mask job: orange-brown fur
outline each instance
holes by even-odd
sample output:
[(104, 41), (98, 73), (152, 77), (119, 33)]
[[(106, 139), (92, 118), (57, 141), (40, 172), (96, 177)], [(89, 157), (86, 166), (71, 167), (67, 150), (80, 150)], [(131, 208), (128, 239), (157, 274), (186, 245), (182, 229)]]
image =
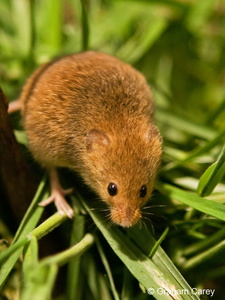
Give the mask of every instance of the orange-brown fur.
[[(153, 106), (150, 90), (143, 75), (130, 66), (111, 56), (96, 52), (84, 52), (84, 53), (67, 56), (40, 67), (30, 78), (24, 88), (21, 98), (23, 119), (29, 142), (30, 149), (37, 161), (47, 168), (63, 166), (68, 167), (78, 172), (84, 179), (110, 207), (112, 221), (123, 226), (129, 227), (137, 222), (141, 216), (141, 208), (150, 197), (161, 156), (161, 138), (157, 129), (153, 123)], [(117, 184), (118, 192), (117, 196), (110, 196), (107, 191), (107, 187), (110, 182)], [(143, 184), (147, 184), (148, 190), (147, 195), (143, 198), (139, 197), (140, 189)]]

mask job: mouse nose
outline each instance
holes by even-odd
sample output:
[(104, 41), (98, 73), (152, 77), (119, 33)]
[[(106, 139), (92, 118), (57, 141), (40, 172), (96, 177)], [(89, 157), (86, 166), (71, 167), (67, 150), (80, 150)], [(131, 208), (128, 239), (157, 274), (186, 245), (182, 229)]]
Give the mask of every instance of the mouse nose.
[(111, 219), (114, 223), (119, 225), (123, 227), (130, 227), (134, 225), (139, 221), (141, 217), (141, 213), (139, 208), (133, 209), (133, 208), (129, 206), (127, 207), (122, 208), (120, 207), (115, 207), (111, 209)]

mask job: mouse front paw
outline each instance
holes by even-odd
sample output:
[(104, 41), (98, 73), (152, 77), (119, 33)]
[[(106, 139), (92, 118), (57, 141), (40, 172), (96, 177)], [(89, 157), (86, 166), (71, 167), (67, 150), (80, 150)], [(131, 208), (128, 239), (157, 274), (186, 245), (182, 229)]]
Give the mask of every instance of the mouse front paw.
[(51, 203), (54, 202), (58, 212), (62, 215), (66, 214), (69, 218), (73, 218), (74, 214), (73, 210), (65, 198), (65, 196), (70, 194), (73, 192), (73, 188), (67, 189), (63, 189), (59, 181), (58, 175), (56, 169), (52, 169), (49, 174), (50, 180), (51, 190), (51, 194), (49, 198), (39, 203), (40, 206), (46, 206)]

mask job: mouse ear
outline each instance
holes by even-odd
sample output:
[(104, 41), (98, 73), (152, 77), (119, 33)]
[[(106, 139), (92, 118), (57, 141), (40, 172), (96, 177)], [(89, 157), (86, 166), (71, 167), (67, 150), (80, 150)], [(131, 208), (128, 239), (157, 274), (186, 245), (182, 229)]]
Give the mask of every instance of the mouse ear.
[(96, 129), (92, 129), (87, 133), (86, 140), (86, 147), (87, 151), (91, 152), (92, 151), (102, 146), (107, 146), (110, 142), (110, 140), (107, 134), (103, 131)]

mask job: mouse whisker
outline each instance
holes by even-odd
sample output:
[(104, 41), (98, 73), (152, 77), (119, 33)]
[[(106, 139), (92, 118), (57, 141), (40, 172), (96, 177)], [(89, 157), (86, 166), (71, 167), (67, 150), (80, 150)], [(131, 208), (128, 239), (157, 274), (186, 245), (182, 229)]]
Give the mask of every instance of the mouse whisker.
[(146, 230), (147, 228), (147, 226), (143, 219), (140, 219), (138, 223), (139, 228), (142, 229), (144, 227)]
[(93, 207), (89, 210), (93, 211), (102, 212), (108, 212), (111, 210), (108, 208), (94, 207)]
[[(143, 212), (143, 214), (142, 218), (149, 221), (151, 224), (151, 225), (153, 229), (153, 224), (155, 224), (156, 225), (159, 220), (160, 221), (164, 223), (168, 225), (166, 226), (170, 226), (169, 223), (170, 225), (170, 221), (163, 215), (155, 213), (153, 214), (154, 213), (149, 213)], [(153, 222), (152, 219), (151, 220), (148, 216), (152, 216), (153, 218)], [(157, 219), (157, 222), (156, 221)]]
[(112, 222), (111, 217), (111, 215), (110, 210), (107, 210), (108, 213), (104, 215), (104, 219), (108, 222)]
[(156, 208), (161, 207), (159, 208), (164, 207), (166, 207), (166, 205), (162, 205), (158, 204), (160, 205), (153, 205), (145, 206), (141, 209), (147, 209)]
[(143, 215), (153, 215), (151, 216), (157, 215), (155, 213), (147, 212), (143, 212)]
[(89, 218), (87, 219), (86, 219), (85, 223), (87, 226), (87, 230), (90, 231), (94, 229), (95, 231), (97, 227), (96, 226), (95, 222), (90, 218)]
[(90, 208), (91, 211), (97, 211), (99, 209), (97, 208)]
[(114, 225), (115, 227), (115, 225), (111, 219), (112, 218), (107, 218), (107, 226), (108, 228), (112, 228)]
[(145, 228), (147, 228), (147, 224), (145, 223), (149, 223), (151, 227), (151, 229), (154, 235), (154, 231), (155, 232), (152, 220), (144, 216), (142, 217), (142, 221), (145, 225)]
[(109, 212), (111, 210), (109, 208), (103, 209), (100, 208), (99, 211), (104, 212)]

